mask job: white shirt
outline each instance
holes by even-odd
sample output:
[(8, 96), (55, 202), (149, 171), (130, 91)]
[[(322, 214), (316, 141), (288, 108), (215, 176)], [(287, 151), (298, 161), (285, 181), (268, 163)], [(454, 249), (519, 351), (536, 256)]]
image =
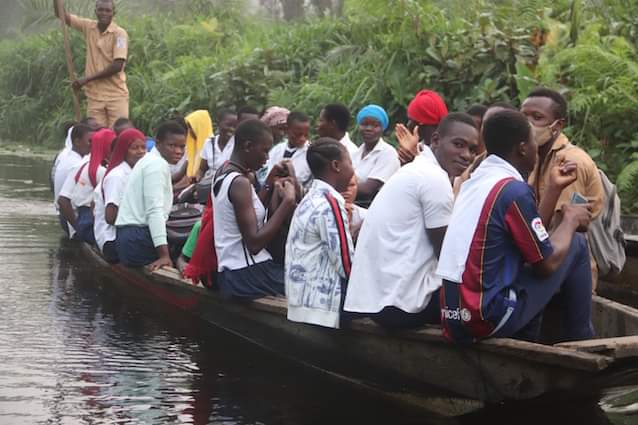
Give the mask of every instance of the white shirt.
[(442, 284), (441, 280), (435, 273), (438, 261), (426, 229), (433, 229), (447, 226), (451, 216), (454, 197), (448, 174), (441, 168), (430, 149), (426, 147), (426, 154), (417, 156), (413, 162), (400, 169), (382, 188), (367, 212), (358, 240), (344, 308), (350, 312), (376, 313), (388, 306), (393, 306), (409, 313), (416, 313), (426, 309), (432, 295)]
[(288, 306), (288, 319), (297, 322), (309, 323), (338, 329), (342, 294), (350, 271), (353, 252), (353, 243), (350, 235), (344, 199), (333, 187), (321, 180), (315, 179), (309, 191), (297, 207), (292, 219), (286, 245), (285, 268), (285, 281)]
[(305, 189), (309, 188), (313, 178), (310, 168), (307, 162), (306, 155), (309, 145), (308, 141), (303, 147), (295, 148), (289, 147), (288, 143), (280, 143), (273, 147), (269, 153), (269, 158), (267, 166), (268, 170), (267, 175), (269, 174), (273, 167), (284, 159), (284, 155), (286, 151), (294, 151), (291, 157), (285, 159), (290, 159), (294, 168), (296, 177), (298, 181)]
[(352, 159), (359, 148), (356, 144), (352, 142), (350, 138), (349, 133), (346, 132), (343, 138), (339, 141), (348, 151), (351, 157)]
[[(215, 224), (214, 239), (216, 252), (218, 260), (218, 271), (241, 269), (259, 263), (273, 259), (267, 250), (263, 249), (254, 256), (250, 254), (244, 242), (236, 219), (235, 210), (228, 193), (232, 182), (241, 173), (232, 172), (226, 175), (219, 176), (218, 181), (223, 178), (221, 185), (216, 195), (212, 190), (213, 202), (213, 219)], [(256, 215), (258, 228), (263, 227), (266, 217), (266, 210), (251, 184), (253, 206)]]
[(208, 138), (202, 148), (201, 155), (202, 160), (207, 161), (209, 169), (207, 174), (214, 176), (216, 171), (227, 161), (229, 160), (234, 149), (234, 137), (231, 137), (222, 150), (219, 146), (219, 135), (217, 135), (212, 138)]
[(96, 188), (94, 192), (94, 198), (95, 206), (94, 213), (95, 217), (94, 224), (94, 231), (95, 237), (98, 247), (102, 250), (105, 243), (116, 240), (116, 227), (107, 223), (105, 217), (105, 209), (107, 205), (112, 204), (119, 207), (120, 202), (129, 176), (132, 170), (128, 163), (124, 161), (110, 172)]
[(72, 169), (75, 169), (83, 163), (83, 158), (80, 154), (73, 150), (68, 150), (65, 148), (58, 156), (55, 162), (55, 170), (53, 178), (54, 184), (54, 202), (57, 209), (57, 200), (68, 175)]
[[(88, 160), (77, 167), (72, 169), (68, 174), (64, 184), (58, 196), (70, 199), (72, 207), (75, 212), (81, 207), (89, 207), (93, 204), (94, 198), (94, 189), (89, 177), (89, 162)], [(106, 171), (105, 167), (99, 165), (96, 175), (97, 184), (101, 181)], [(72, 238), (75, 233), (75, 229), (68, 223), (69, 236)], [(79, 178), (76, 183), (75, 177), (80, 168), (82, 168)]]
[(378, 180), (384, 183), (396, 172), (401, 168), (397, 152), (391, 145), (380, 139), (374, 148), (364, 158), (363, 155), (366, 148), (364, 143), (360, 146), (352, 157), (352, 161), (356, 176), (359, 182), (363, 182), (369, 179), (373, 179)]
[[(472, 177), (462, 184), (456, 202), (451, 219), (452, 226), (448, 228), (442, 247), (437, 273), (440, 277), (452, 282), (461, 283), (474, 234), (478, 224), (482, 210), (488, 196), (498, 181), (507, 178), (513, 178), (519, 181), (524, 181), (520, 173), (509, 163), (496, 155), (489, 155), (472, 174)], [(541, 222), (541, 229), (545, 232)]]

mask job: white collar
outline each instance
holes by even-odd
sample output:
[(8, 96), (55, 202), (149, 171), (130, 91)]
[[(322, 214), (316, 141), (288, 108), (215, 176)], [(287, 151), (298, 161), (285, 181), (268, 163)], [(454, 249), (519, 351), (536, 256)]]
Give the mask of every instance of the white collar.
[(320, 179), (314, 178), (312, 185), (312, 189), (321, 192), (329, 192), (333, 196), (338, 199), (340, 203), (345, 203), (343, 196), (332, 186), (326, 182)]
[[(368, 152), (368, 155), (372, 154), (373, 152), (377, 152), (383, 150), (387, 144), (383, 139), (381, 137), (375, 146), (372, 150)], [(365, 142), (360, 145), (359, 149), (361, 153), (365, 152), (366, 147)]]
[(346, 132), (344, 136), (341, 138), (339, 142), (342, 144), (346, 144), (351, 143), (351, 140), (348, 132)]
[(519, 181), (524, 181), (520, 173), (508, 162), (495, 154), (491, 154), (484, 159), (476, 170), (472, 174), (472, 178), (476, 177), (478, 181), (482, 175), (490, 175), (496, 172), (504, 174), (506, 176), (511, 177)]

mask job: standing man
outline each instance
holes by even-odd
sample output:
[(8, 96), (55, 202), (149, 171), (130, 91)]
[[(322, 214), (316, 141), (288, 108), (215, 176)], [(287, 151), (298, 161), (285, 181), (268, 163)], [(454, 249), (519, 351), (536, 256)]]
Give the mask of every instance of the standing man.
[(106, 127), (112, 127), (118, 118), (129, 118), (129, 92), (126, 84), (125, 65), (127, 60), (128, 46), (128, 33), (112, 21), (115, 14), (115, 6), (113, 0), (96, 0), (96, 21), (79, 17), (57, 9), (57, 4), (54, 0), (54, 10), (57, 17), (63, 14), (66, 24), (83, 33), (87, 48), (85, 75), (73, 82), (73, 87), (77, 89), (84, 88), (88, 101), (88, 115), (96, 118), (100, 125)]

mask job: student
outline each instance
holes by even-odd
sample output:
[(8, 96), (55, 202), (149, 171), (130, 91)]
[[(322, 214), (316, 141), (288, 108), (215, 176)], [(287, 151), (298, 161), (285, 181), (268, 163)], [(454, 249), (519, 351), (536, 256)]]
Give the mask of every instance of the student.
[(401, 167), (396, 150), (382, 139), (383, 132), (387, 129), (389, 122), (388, 116), (384, 109), (377, 105), (368, 105), (357, 114), (357, 122), (363, 142), (352, 157), (354, 167), (358, 185), (357, 202), (365, 205), (369, 204), (386, 181)]
[(538, 342), (543, 311), (554, 295), (561, 292), (563, 340), (587, 339), (593, 336), (591, 320), (591, 278), (587, 241), (578, 231), (586, 229), (592, 217), (587, 205), (563, 204), (561, 221), (550, 235), (545, 226), (549, 218), (543, 211), (551, 211), (559, 198), (561, 190), (573, 183), (576, 177), (575, 163), (557, 163), (550, 175), (547, 195), (537, 207), (533, 190), (526, 182), (526, 177), (534, 168), (539, 152), (530, 124), (519, 111), (503, 110), (492, 115), (484, 122), (482, 135), (489, 155), (463, 186), (456, 200), (439, 259), (437, 274), (442, 277), (441, 316), (445, 336), (454, 341), (464, 343), (490, 337), (512, 337)]
[(238, 118), (235, 112), (224, 108), (218, 115), (218, 124), (219, 134), (209, 138), (205, 142), (201, 152), (200, 178), (206, 176), (214, 176), (218, 168), (225, 162), (230, 159), (234, 146), (234, 140), (232, 139), (237, 123)]
[(116, 135), (111, 129), (102, 129), (93, 134), (91, 138), (91, 153), (90, 158), (77, 168), (73, 169), (68, 175), (58, 197), (58, 204), (61, 212), (68, 224), (69, 236), (91, 244), (95, 243), (93, 228), (93, 191), (103, 178)]
[(475, 122), (476, 128), (480, 129), (482, 127), (482, 123), (484, 119), (484, 116), (488, 109), (488, 107), (482, 104), (473, 104), (467, 109), (466, 113), (471, 116)]
[(128, 52), (128, 34), (112, 20), (115, 15), (115, 4), (113, 0), (97, 0), (95, 6), (96, 20), (81, 18), (63, 11), (58, 10), (56, 1), (54, 1), (54, 10), (57, 17), (63, 16), (66, 24), (82, 33), (86, 43), (86, 57), (85, 76), (73, 82), (73, 86), (77, 91), (83, 87), (88, 100), (88, 111), (91, 116), (95, 117), (101, 126), (110, 128), (118, 117), (129, 117), (129, 93), (126, 82), (125, 68)]
[(277, 106), (272, 106), (266, 110), (260, 119), (264, 123), (269, 126), (273, 135), (273, 145), (276, 146), (284, 140), (287, 132), (287, 119), (290, 113), (289, 109)]
[(181, 161), (185, 161), (186, 175), (191, 181), (195, 180), (197, 173), (200, 169), (200, 164), (202, 161), (201, 153), (206, 141), (213, 136), (213, 124), (209, 112), (205, 110), (197, 110), (186, 116), (185, 120), (188, 130), (186, 144), (186, 151)]
[[(528, 119), (531, 125), (538, 148), (539, 160), (529, 177), (528, 182), (533, 188), (537, 198), (540, 203), (548, 193), (551, 170), (558, 164), (564, 161), (570, 161), (577, 164), (576, 180), (562, 191), (559, 195), (557, 203), (552, 211), (540, 211), (550, 217), (547, 224), (551, 229), (556, 224), (552, 220), (555, 211), (558, 221), (562, 205), (569, 204), (573, 194), (578, 193), (588, 199), (591, 203), (593, 219), (598, 216), (604, 203), (604, 193), (601, 179), (597, 166), (590, 156), (582, 149), (571, 144), (562, 131), (566, 123), (567, 115), (567, 103), (564, 97), (556, 91), (545, 88), (537, 88), (530, 93), (522, 105), (521, 111)], [(597, 283), (598, 270), (593, 256), (591, 256), (591, 266), (594, 290)]]
[[(91, 145), (91, 138), (93, 131), (88, 125), (82, 124), (78, 124), (68, 130), (68, 134), (64, 149), (59, 153), (54, 162), (52, 173), (53, 174), (54, 202), (57, 209), (57, 199), (67, 177), (71, 170), (78, 167), (83, 161), (83, 157), (90, 153)], [(66, 228), (66, 224), (62, 227)]]
[(335, 328), (340, 328), (340, 314), (350, 271), (353, 252), (353, 244), (348, 229), (348, 221), (345, 209), (345, 202), (340, 192), (345, 191), (354, 173), (350, 157), (345, 146), (333, 138), (321, 138), (309, 147), (307, 157), (314, 179), (312, 186), (295, 211), (286, 243), (285, 278), (289, 320)]
[(151, 270), (172, 265), (167, 242), (166, 222), (172, 206), (173, 196), (169, 164), (176, 164), (183, 157), (186, 144), (186, 130), (178, 122), (170, 121), (158, 126), (155, 149), (139, 160), (131, 172), (122, 197), (116, 220), (116, 244), (118, 257), (123, 265), (134, 267), (150, 265)]
[[(471, 165), (459, 176), (455, 178), (453, 188), (454, 196), (457, 196), (463, 183), (469, 179), (471, 175), (485, 158), (487, 155), (482, 137), (479, 137), (479, 143), (478, 154)], [(496, 102), (489, 107), (485, 112), (481, 121), (481, 127), (476, 127), (481, 129), (482, 123), (495, 113), (502, 110), (516, 110), (515, 107), (505, 102)], [(473, 117), (476, 123), (477, 122), (476, 117)]]
[(352, 158), (358, 149), (358, 146), (352, 142), (347, 131), (351, 121), (351, 116), (350, 112), (346, 106), (341, 104), (327, 104), (321, 111), (316, 131), (320, 138), (332, 138), (339, 141), (345, 147)]
[[(222, 295), (241, 299), (253, 299), (270, 295), (283, 295), (284, 291), (283, 267), (274, 264), (269, 253), (265, 248), (278, 234), (282, 225), (290, 218), (296, 206), (295, 195), (295, 184), (287, 179), (274, 181), (272, 177), (280, 171), (279, 166), (274, 168), (260, 194), (262, 198), (258, 196), (249, 177), (255, 171), (260, 169), (267, 161), (269, 151), (272, 147), (272, 135), (267, 125), (258, 120), (247, 120), (238, 126), (235, 136), (235, 146), (230, 161), (223, 165), (213, 184), (213, 213), (215, 249), (218, 261), (218, 282)], [(266, 199), (270, 193), (275, 193), (281, 200), (266, 222)]]
[(288, 159), (291, 161), (297, 181), (301, 184), (304, 189), (308, 189), (312, 181), (312, 175), (306, 159), (306, 154), (308, 149), (309, 143), (308, 139), (310, 127), (310, 120), (308, 116), (301, 112), (292, 112), (288, 115), (287, 122), (287, 131), (288, 141), (273, 147), (269, 154), (268, 169), (269, 174), (275, 165), (279, 164), (283, 160)]
[[(351, 158), (356, 154), (358, 147), (351, 140), (347, 131), (350, 125), (351, 120), (351, 116), (350, 112), (346, 106), (341, 104), (327, 104), (322, 110), (320, 114), (316, 131), (320, 138), (332, 138), (339, 141), (347, 150)], [(360, 208), (354, 205), (358, 189), (356, 176), (353, 175), (351, 181), (346, 190), (341, 192), (345, 202), (345, 206), (348, 216), (348, 220), (351, 230), (356, 232), (360, 227), (363, 214)]]
[(452, 211), (453, 201), (451, 178), (459, 175), (472, 161), (477, 152), (479, 135), (471, 116), (461, 113), (453, 113), (444, 118), (433, 135), (430, 146), (424, 146), (422, 153), (411, 162), (400, 169), (382, 188), (368, 211), (360, 233), (355, 253), (353, 268), (345, 303), (345, 311), (367, 314), (381, 325), (390, 328), (413, 328), (428, 323), (438, 323), (440, 313), (438, 295), (442, 280), (435, 275), (440, 249)]
[(129, 118), (125, 118), (121, 117), (123, 118), (119, 118), (114, 122), (113, 127), (113, 129), (118, 136), (124, 131), (128, 129), (134, 128), (134, 124)]
[(441, 96), (436, 92), (429, 90), (420, 90), (409, 104), (407, 110), (408, 120), (407, 127), (400, 123), (396, 127), (396, 132), (399, 143), (398, 153), (402, 164), (410, 163), (418, 153), (420, 146), (429, 145), (433, 134), (441, 121), (448, 113), (447, 107)]
[(108, 168), (102, 181), (96, 188), (94, 192), (95, 207), (94, 211), (95, 215), (94, 230), (96, 242), (104, 257), (110, 264), (119, 262), (116, 246), (116, 231), (115, 224), (122, 195), (131, 172), (136, 163), (146, 154), (145, 137), (143, 133), (133, 127), (123, 131), (118, 138), (110, 160)]

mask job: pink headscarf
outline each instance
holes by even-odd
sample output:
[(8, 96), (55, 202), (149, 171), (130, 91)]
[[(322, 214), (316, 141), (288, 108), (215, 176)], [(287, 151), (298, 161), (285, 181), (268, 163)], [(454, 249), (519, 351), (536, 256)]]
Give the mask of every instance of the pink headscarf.
[(448, 115), (448, 110), (444, 101), (438, 93), (430, 90), (420, 90), (410, 103), (407, 110), (408, 118), (416, 122), (421, 125), (438, 125), (442, 119)]
[(282, 124), (286, 124), (288, 116), (291, 112), (287, 109), (282, 107), (274, 106), (267, 109), (260, 120), (270, 127), (274, 127)]

